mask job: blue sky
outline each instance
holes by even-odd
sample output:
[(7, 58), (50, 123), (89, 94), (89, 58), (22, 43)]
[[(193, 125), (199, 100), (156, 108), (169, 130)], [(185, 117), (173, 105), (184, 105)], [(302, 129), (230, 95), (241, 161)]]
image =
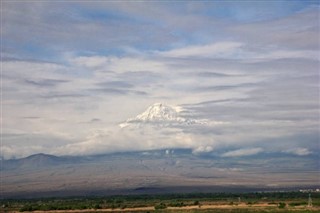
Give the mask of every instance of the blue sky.
[[(235, 154), (252, 155), (266, 153), (292, 154), (301, 157), (314, 157), (319, 149), (319, 1), (105, 1), (2, 1), (2, 25), (1, 29), (2, 49), (3, 133), (2, 156), (6, 158), (19, 157), (41, 152), (59, 155), (83, 155), (110, 152), (174, 148), (186, 148), (221, 153), (221, 157), (231, 157)], [(169, 127), (160, 130), (149, 127), (137, 130), (120, 130), (118, 124), (141, 113), (149, 106), (158, 102), (182, 107), (186, 116), (198, 120), (206, 120), (213, 125)]]

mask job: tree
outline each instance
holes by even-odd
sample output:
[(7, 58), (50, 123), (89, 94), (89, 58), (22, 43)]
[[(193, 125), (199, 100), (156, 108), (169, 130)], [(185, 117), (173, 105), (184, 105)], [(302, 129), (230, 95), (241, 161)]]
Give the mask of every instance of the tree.
[(282, 202), (281, 201), (278, 205), (278, 208), (282, 209), (286, 207), (286, 203)]

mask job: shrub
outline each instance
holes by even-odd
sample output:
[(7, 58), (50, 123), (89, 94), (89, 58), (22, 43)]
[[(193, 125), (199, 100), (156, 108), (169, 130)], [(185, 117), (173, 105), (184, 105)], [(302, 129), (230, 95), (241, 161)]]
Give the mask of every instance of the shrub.
[(293, 206), (291, 207), (298, 206), (307, 205), (307, 202), (293, 202), (288, 204), (290, 205), (288, 206)]
[(286, 207), (286, 203), (280, 202), (278, 205), (279, 208), (282, 209)]
[(161, 209), (166, 209), (167, 208), (166, 204), (162, 203), (155, 205), (155, 207), (154, 207), (156, 210)]
[(94, 209), (101, 209), (102, 208), (99, 204), (95, 204), (94, 207)]
[(173, 202), (171, 203), (167, 206), (178, 207), (182, 207), (186, 205), (182, 202)]

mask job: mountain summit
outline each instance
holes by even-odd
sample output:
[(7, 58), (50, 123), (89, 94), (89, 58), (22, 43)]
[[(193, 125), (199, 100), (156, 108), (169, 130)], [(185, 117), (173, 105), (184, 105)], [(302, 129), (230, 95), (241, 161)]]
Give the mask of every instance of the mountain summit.
[(177, 106), (171, 106), (161, 103), (155, 103), (147, 108), (144, 112), (138, 115), (134, 118), (130, 118), (125, 122), (118, 125), (122, 128), (123, 128), (131, 124), (150, 123), (164, 124), (167, 123), (183, 123), (188, 122), (188, 119), (186, 119), (180, 116), (180, 112), (182, 111), (182, 108)]
[(137, 120), (146, 121), (183, 121), (184, 119), (179, 117), (178, 115), (181, 110), (181, 108), (179, 107), (175, 107), (167, 105), (160, 103), (156, 103), (148, 107), (146, 111), (140, 114), (136, 117)]

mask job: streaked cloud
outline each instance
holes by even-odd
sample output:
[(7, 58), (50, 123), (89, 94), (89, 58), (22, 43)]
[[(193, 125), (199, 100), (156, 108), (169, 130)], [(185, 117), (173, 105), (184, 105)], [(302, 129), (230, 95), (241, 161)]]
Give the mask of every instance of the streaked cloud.
[(311, 155), (309, 154), (313, 153), (306, 148), (298, 147), (296, 148), (295, 148), (284, 151), (286, 153), (292, 154), (300, 156), (302, 156)]
[(192, 57), (200, 57), (198, 58), (207, 57), (211, 57), (220, 58), (229, 57), (236, 53), (237, 49), (238, 49), (244, 44), (237, 42), (218, 42), (220, 43), (216, 43), (204, 45), (190, 46), (182, 48), (180, 48), (160, 53), (160, 55), (167, 57), (175, 57), (179, 58)]
[(262, 152), (264, 150), (261, 148), (248, 148), (246, 149), (240, 149), (232, 151), (227, 152), (223, 154), (222, 153), (222, 157), (234, 157), (249, 156), (258, 154)]

